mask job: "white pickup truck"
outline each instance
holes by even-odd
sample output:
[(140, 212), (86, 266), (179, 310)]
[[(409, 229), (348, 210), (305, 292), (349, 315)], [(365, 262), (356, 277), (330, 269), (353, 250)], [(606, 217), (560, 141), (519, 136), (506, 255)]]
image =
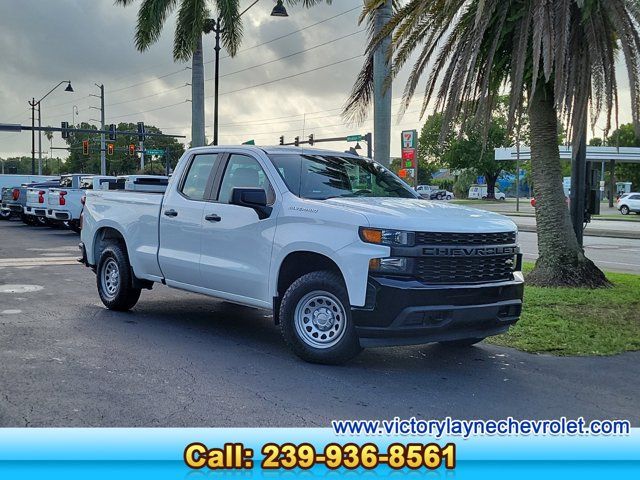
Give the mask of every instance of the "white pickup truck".
[(449, 345), (469, 345), (507, 330), (520, 317), (524, 287), (516, 225), (506, 217), (494, 213), (420, 199), (417, 193), (381, 165), (357, 156), (337, 152), (287, 147), (232, 146), (191, 148), (181, 158), (164, 195), (122, 191), (87, 191), (80, 245), (83, 262), (96, 271), (98, 293), (104, 305), (113, 310), (129, 310), (137, 303), (143, 288), (150, 289), (154, 282), (236, 303), (271, 310), (287, 344), (304, 360), (322, 363), (341, 363), (353, 357), (364, 347), (442, 342)]
[(80, 215), (82, 211), (84, 198), (87, 190), (96, 189), (102, 189), (102, 186), (115, 181), (117, 177), (80, 174), (62, 176), (60, 182), (60, 186), (55, 188), (50, 188), (46, 196), (47, 202), (46, 218), (54, 222), (67, 222), (70, 229), (78, 233), (80, 232)]

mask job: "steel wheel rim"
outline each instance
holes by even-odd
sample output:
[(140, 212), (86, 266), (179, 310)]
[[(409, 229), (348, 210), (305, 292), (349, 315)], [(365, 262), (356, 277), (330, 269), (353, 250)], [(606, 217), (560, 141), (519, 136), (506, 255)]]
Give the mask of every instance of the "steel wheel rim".
[(118, 266), (114, 259), (108, 259), (105, 263), (102, 269), (101, 279), (102, 289), (105, 294), (108, 298), (114, 298), (117, 293), (119, 287), (120, 281), (119, 267)]
[(344, 336), (346, 329), (346, 313), (341, 301), (334, 295), (325, 291), (314, 291), (307, 294), (298, 302), (294, 315), (294, 321), (297, 334), (302, 341), (309, 346), (319, 349), (326, 349), (335, 346)]

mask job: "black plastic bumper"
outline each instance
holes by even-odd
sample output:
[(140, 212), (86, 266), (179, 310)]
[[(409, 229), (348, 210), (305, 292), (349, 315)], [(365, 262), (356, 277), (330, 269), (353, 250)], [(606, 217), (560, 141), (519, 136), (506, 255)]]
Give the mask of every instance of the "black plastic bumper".
[(512, 281), (474, 285), (426, 285), (416, 280), (404, 280), (380, 277), (369, 277), (366, 307), (351, 310), (361, 345), (365, 347), (420, 344), (474, 338), (481, 338), (502, 333), (517, 321), (521, 315), (524, 284), (521, 274), (517, 272)]

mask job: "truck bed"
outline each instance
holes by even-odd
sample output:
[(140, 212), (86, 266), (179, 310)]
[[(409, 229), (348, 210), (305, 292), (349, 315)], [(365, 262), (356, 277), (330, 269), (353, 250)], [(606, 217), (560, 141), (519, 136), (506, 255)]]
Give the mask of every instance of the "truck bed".
[[(142, 192), (134, 192), (118, 190), (87, 190), (86, 196), (85, 210), (92, 214), (84, 216), (85, 226), (89, 231), (94, 231), (94, 227), (88, 222), (96, 222), (105, 221), (103, 225), (110, 225), (119, 230), (124, 229), (120, 232), (127, 240), (127, 245), (131, 262), (134, 272), (142, 278), (154, 279), (162, 276), (157, 261), (159, 217), (163, 199), (163, 194)], [(94, 239), (85, 239), (86, 249), (93, 248)], [(117, 219), (118, 225), (108, 219)]]

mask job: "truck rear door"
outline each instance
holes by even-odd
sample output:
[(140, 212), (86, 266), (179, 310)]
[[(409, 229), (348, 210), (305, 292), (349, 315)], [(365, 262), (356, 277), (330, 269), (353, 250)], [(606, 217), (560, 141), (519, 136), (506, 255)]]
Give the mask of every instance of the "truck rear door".
[(193, 154), (180, 177), (166, 192), (160, 213), (159, 227), (160, 231), (160, 243), (158, 251), (158, 262), (168, 285), (180, 286), (181, 285), (202, 286), (200, 271), (200, 255), (202, 236), (202, 226), (204, 209), (210, 198), (216, 169), (218, 165), (218, 154), (206, 153)]

